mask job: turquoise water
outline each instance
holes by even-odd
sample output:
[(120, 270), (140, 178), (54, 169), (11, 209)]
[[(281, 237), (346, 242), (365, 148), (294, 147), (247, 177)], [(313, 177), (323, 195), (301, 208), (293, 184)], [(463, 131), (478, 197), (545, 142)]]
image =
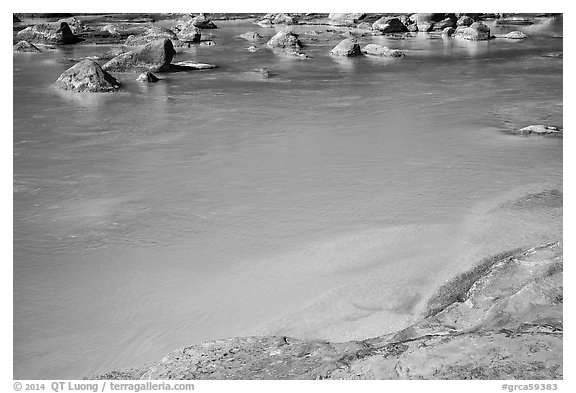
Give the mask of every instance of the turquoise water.
[[(134, 74), (115, 74), (125, 87), (116, 94), (84, 95), (56, 91), (49, 86), (72, 63), (66, 59), (103, 54), (110, 47), (79, 45), (55, 49), (39, 55), (14, 54), (14, 378), (73, 378), (159, 359), (176, 347), (223, 337), (256, 334), (280, 334), (341, 340), (370, 337), (399, 329), (417, 318), (428, 296), (446, 279), (493, 252), (562, 238), (562, 206), (521, 209), (506, 208), (507, 203), (530, 193), (562, 188), (562, 138), (519, 138), (502, 132), (532, 124), (562, 125), (562, 59), (541, 56), (562, 50), (562, 19), (545, 19), (535, 26), (519, 27), (531, 37), (523, 41), (465, 42), (422, 34), (404, 39), (362, 37), (360, 43), (379, 43), (405, 51), (405, 59), (333, 58), (327, 52), (343, 38), (302, 35), (310, 60), (290, 59), (263, 47), (253, 54), (244, 49), (251, 44), (234, 36), (252, 29), (267, 37), (276, 32), (244, 22), (219, 22), (220, 29), (202, 33), (216, 45), (180, 49), (176, 59), (218, 63), (216, 70), (157, 75), (164, 79), (155, 85), (139, 85)], [(253, 69), (266, 67), (276, 75), (265, 80)], [(300, 31), (324, 28), (299, 25)]]

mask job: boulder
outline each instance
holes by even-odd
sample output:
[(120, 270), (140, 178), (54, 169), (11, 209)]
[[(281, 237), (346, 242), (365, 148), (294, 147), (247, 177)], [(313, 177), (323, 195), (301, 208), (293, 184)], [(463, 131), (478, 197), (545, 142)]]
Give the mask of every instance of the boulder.
[(253, 45), (247, 48), (247, 50), (251, 52), (255, 52), (259, 50), (258, 49), (256, 46)]
[(251, 31), (239, 35), (238, 37), (252, 42), (256, 42), (263, 38), (256, 32)]
[(454, 27), (447, 27), (442, 31), (442, 35), (447, 36), (449, 37), (453, 35), (455, 31)]
[(178, 31), (177, 36), (178, 39), (185, 42), (192, 42), (196, 43), (200, 42), (201, 38), (201, 33), (200, 28), (196, 27), (193, 23), (187, 23), (183, 28)]
[(155, 76), (155, 75), (148, 71), (139, 75), (137, 79), (138, 82), (155, 83), (159, 81), (160, 79)]
[(518, 31), (512, 31), (506, 34), (496, 34), (495, 36), (496, 38), (515, 39), (523, 39), (528, 37), (525, 33)]
[(330, 54), (336, 56), (346, 56), (348, 57), (362, 55), (362, 52), (359, 45), (356, 40), (352, 38), (348, 38), (343, 40), (335, 47), (330, 51)]
[(30, 43), (26, 41), (21, 41), (19, 42), (13, 46), (13, 52), (30, 53), (39, 53), (40, 51), (37, 47)]
[(98, 63), (90, 59), (86, 59), (76, 64), (61, 74), (54, 84), (54, 87), (65, 90), (70, 90), (76, 92), (112, 92), (117, 90), (121, 84), (111, 75), (102, 69)]
[(297, 20), (292, 16), (288, 14), (282, 13), (267, 13), (263, 18), (255, 23), (264, 27), (273, 25), (282, 24), (289, 25), (293, 24), (297, 24)]
[(338, 26), (352, 26), (358, 23), (367, 16), (365, 13), (330, 13), (328, 17), (330, 24)]
[(63, 22), (67, 23), (74, 35), (75, 34), (79, 34), (85, 32), (89, 30), (83, 22), (78, 19), (74, 17), (69, 17), (71, 18), (67, 18), (58, 20), (59, 24)]
[(474, 19), (469, 16), (465, 15), (463, 15), (457, 20), (456, 25), (459, 26), (465, 26), (467, 27), (474, 23)]
[(366, 55), (372, 56), (391, 57), (403, 57), (404, 53), (399, 50), (394, 49), (390, 49), (384, 46), (375, 44), (367, 44), (363, 49), (362, 47), (362, 52)]
[(202, 29), (216, 29), (217, 27), (205, 14), (201, 14), (196, 17), (190, 20), (191, 24), (196, 27)]
[(432, 30), (436, 22), (439, 22), (445, 19), (445, 14), (441, 13), (418, 13), (410, 15), (410, 20), (416, 24), (419, 32), (427, 32)]
[(488, 40), (490, 37), (490, 31), (489, 27), (481, 22), (475, 22), (468, 27), (464, 26), (459, 26), (454, 33), (454, 37), (456, 37), (474, 41), (483, 40)]
[(193, 61), (181, 61), (170, 65), (170, 71), (180, 71), (201, 70), (218, 68), (217, 64), (201, 63)]
[(267, 43), (268, 46), (274, 48), (296, 48), (298, 49), (303, 47), (302, 42), (298, 39), (298, 35), (289, 30), (283, 30), (274, 35)]
[(73, 44), (82, 40), (79, 37), (75, 36), (66, 22), (55, 22), (51, 23), (42, 23), (32, 26), (26, 28), (17, 33), (16, 37), (21, 40), (25, 40), (31, 43), (49, 45), (60, 45)]
[(538, 125), (531, 125), (512, 132), (513, 133), (523, 135), (542, 135), (559, 136), (563, 136), (563, 129), (554, 126)]
[(114, 23), (103, 26), (100, 31), (123, 37), (127, 37), (131, 35), (141, 35), (145, 33), (152, 25), (148, 23), (147, 24), (137, 23)]
[(456, 25), (456, 21), (455, 17), (448, 17), (444, 19), (433, 24), (432, 29), (438, 31), (443, 30), (448, 27), (455, 27)]
[(383, 17), (373, 23), (372, 28), (381, 32), (382, 33), (393, 33), (404, 32), (408, 31), (407, 27), (397, 18), (389, 18)]
[(166, 28), (156, 26), (152, 26), (144, 31), (143, 35), (132, 35), (127, 38), (124, 45), (129, 46), (141, 46), (157, 40), (166, 38), (172, 40), (177, 40), (178, 38), (176, 34), (171, 30)]
[(140, 72), (144, 71), (161, 72), (168, 71), (175, 52), (172, 42), (168, 38), (164, 38), (149, 43), (141, 47), (136, 48), (131, 51), (122, 54), (112, 59), (103, 66), (103, 70), (114, 72)]

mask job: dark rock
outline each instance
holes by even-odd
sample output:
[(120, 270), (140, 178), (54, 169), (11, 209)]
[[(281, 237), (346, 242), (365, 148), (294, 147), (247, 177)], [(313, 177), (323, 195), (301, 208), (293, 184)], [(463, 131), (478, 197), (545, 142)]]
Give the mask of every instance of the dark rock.
[(483, 40), (488, 40), (490, 37), (490, 28), (481, 22), (474, 22), (470, 27), (462, 26), (458, 27), (454, 33), (455, 38), (456, 37), (474, 41)]
[(528, 37), (525, 33), (518, 31), (513, 31), (506, 34), (496, 34), (495, 36), (496, 38), (515, 39), (523, 39)]
[(252, 42), (256, 42), (263, 38), (256, 32), (251, 31), (239, 35), (238, 37)]
[(82, 40), (76, 36), (75, 36), (66, 22), (55, 22), (51, 23), (42, 23), (32, 26), (26, 28), (17, 33), (17, 38), (21, 40), (25, 40), (31, 43), (49, 45), (60, 45), (73, 44)]
[(298, 35), (289, 30), (283, 30), (274, 35), (267, 43), (267, 45), (273, 48), (294, 48), (299, 49), (303, 47), (302, 42), (298, 39)]
[(21, 41), (19, 42), (13, 46), (13, 52), (32, 53), (37, 53), (41, 52), (37, 47), (30, 43), (26, 41)]
[(331, 13), (328, 17), (330, 24), (338, 26), (353, 26), (360, 22), (360, 21), (366, 17), (366, 13)]
[(120, 85), (118, 81), (107, 72), (102, 69), (98, 63), (92, 60), (86, 59), (73, 66), (60, 75), (60, 76), (53, 85), (60, 89), (78, 92), (112, 92), (117, 90)]
[(156, 26), (152, 26), (144, 31), (143, 35), (132, 35), (127, 38), (124, 44), (127, 46), (141, 46), (160, 39), (165, 39), (176, 40), (179, 38), (173, 31), (169, 29)]
[(172, 42), (168, 39), (164, 38), (147, 44), (141, 47), (136, 48), (131, 51), (122, 54), (112, 59), (103, 66), (103, 70), (114, 72), (140, 72), (144, 71), (161, 72), (168, 71), (175, 52)]
[(217, 29), (217, 27), (211, 20), (207, 18), (205, 14), (201, 14), (196, 17), (192, 19), (190, 21), (192, 25), (198, 28), (203, 29)]
[(155, 83), (159, 81), (160, 79), (155, 76), (155, 75), (148, 71), (139, 75), (137, 79), (138, 82)]
[(406, 56), (400, 50), (392, 49), (387, 48), (387, 47), (375, 44), (367, 44), (363, 49), (362, 47), (362, 52), (367, 55), (373, 56), (392, 57), (401, 57)]
[(445, 19), (445, 14), (441, 13), (418, 13), (410, 15), (410, 20), (416, 24), (419, 32), (427, 32), (432, 30), (436, 22), (439, 22)]
[(453, 35), (455, 31), (454, 27), (446, 27), (442, 32), (442, 34), (449, 37)]
[(433, 30), (443, 30), (448, 27), (455, 27), (456, 25), (456, 21), (455, 16), (451, 16), (439, 21), (434, 23), (432, 29)]
[(360, 46), (355, 39), (349, 38), (342, 41), (335, 47), (329, 53), (336, 56), (346, 56), (348, 57), (362, 55), (362, 50), (361, 52)]
[(19, 17), (15, 14), (13, 14), (13, 23), (16, 23), (21, 22), (20, 18), (17, 18)]
[(536, 125), (532, 125), (516, 130), (511, 132), (515, 134), (526, 135), (538, 135), (559, 136), (563, 136), (563, 129), (554, 126)]
[(395, 33), (404, 32), (408, 31), (407, 27), (397, 18), (382, 18), (373, 23), (372, 28), (381, 32), (382, 33)]
[(471, 17), (466, 15), (462, 15), (457, 21), (456, 24), (458, 26), (465, 26), (467, 27), (474, 23), (474, 19)]
[(192, 42), (196, 43), (200, 42), (201, 38), (201, 33), (200, 28), (194, 25), (193, 21), (191, 20), (180, 29), (177, 34), (177, 38), (182, 41), (187, 42)]

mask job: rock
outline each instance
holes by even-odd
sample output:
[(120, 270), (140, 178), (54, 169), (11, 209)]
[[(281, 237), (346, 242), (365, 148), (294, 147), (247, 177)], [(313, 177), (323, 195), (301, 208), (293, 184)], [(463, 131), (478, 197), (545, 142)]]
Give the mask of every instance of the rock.
[(490, 28), (481, 22), (474, 22), (470, 27), (462, 26), (458, 27), (454, 33), (455, 38), (456, 37), (474, 41), (483, 40), (488, 40), (490, 37)]
[(21, 40), (25, 40), (31, 43), (49, 45), (62, 45), (73, 44), (82, 40), (79, 37), (75, 36), (66, 22), (54, 22), (52, 23), (42, 23), (25, 28), (17, 33), (16, 37)]
[(60, 89), (78, 92), (112, 92), (117, 90), (121, 84), (111, 75), (102, 69), (98, 63), (92, 60), (86, 59), (73, 66), (60, 75), (60, 76), (53, 85)]
[(502, 18), (498, 19), (496, 23), (499, 25), (529, 25), (534, 24), (534, 20), (530, 18), (516, 17), (513, 17), (509, 18)]
[(523, 39), (528, 37), (525, 33), (518, 31), (513, 31), (506, 34), (496, 34), (495, 36), (496, 38), (515, 39)]
[(286, 25), (297, 24), (297, 20), (292, 16), (288, 14), (280, 13), (268, 13), (263, 18), (256, 22), (256, 24), (266, 27), (273, 25), (283, 24)]
[(152, 26), (144, 31), (143, 35), (130, 35), (125, 41), (124, 45), (129, 46), (141, 46), (160, 39), (165, 39), (176, 40), (179, 38), (173, 31), (169, 29), (156, 26)]
[(181, 61), (170, 65), (170, 71), (178, 71), (201, 70), (218, 68), (217, 64), (201, 63), (193, 61)]
[(19, 17), (15, 14), (13, 14), (13, 23), (16, 23), (21, 22), (20, 18), (17, 18)]
[(112, 59), (103, 66), (103, 70), (114, 72), (140, 72), (144, 71), (161, 72), (168, 71), (175, 52), (172, 42), (169, 39), (165, 38), (147, 44), (120, 55)]
[(457, 20), (456, 25), (459, 26), (465, 26), (467, 27), (474, 23), (474, 19), (469, 16), (465, 15), (463, 15)]
[(276, 74), (270, 71), (269, 69), (265, 68), (260, 68), (253, 71), (259, 74), (264, 78), (270, 78), (276, 75)]
[(448, 17), (440, 21), (434, 23), (432, 27), (432, 30), (443, 30), (448, 27), (455, 27), (456, 25), (456, 21), (455, 16), (451, 16), (453, 17)]
[(449, 37), (453, 35), (455, 31), (454, 27), (446, 27), (442, 32), (442, 34)]
[(419, 32), (427, 32), (432, 30), (436, 22), (439, 22), (445, 19), (445, 14), (439, 13), (419, 13), (415, 14), (412, 14), (409, 19), (416, 24)]
[(303, 47), (303, 46), (299, 39), (298, 40), (298, 35), (289, 30), (283, 30), (274, 35), (267, 43), (268, 46), (274, 48), (294, 48), (299, 49)]
[(336, 56), (346, 56), (348, 57), (362, 55), (362, 50), (361, 52), (360, 46), (355, 39), (349, 38), (342, 41), (335, 47), (329, 53)]
[(256, 42), (263, 38), (256, 32), (251, 31), (239, 35), (239, 36), (237, 37), (242, 38), (251, 42)]
[(516, 134), (525, 135), (540, 135), (559, 136), (563, 136), (563, 129), (553, 126), (535, 125), (528, 126), (512, 132), (512, 133)]
[(388, 18), (384, 17), (373, 23), (372, 28), (381, 32), (382, 33), (393, 33), (404, 32), (408, 31), (407, 27), (397, 18)]
[(109, 60), (126, 52), (123, 48), (115, 47), (117, 48), (112, 48), (100, 56), (98, 56), (98, 59), (103, 60)]
[(366, 17), (366, 13), (330, 13), (328, 16), (329, 22), (331, 25), (342, 26), (346, 26), (348, 27), (353, 26), (359, 22)]
[(395, 333), (363, 340), (333, 343), (316, 339), (305, 340), (280, 336), (229, 338), (184, 347), (170, 353), (160, 361), (148, 363), (138, 367), (95, 375), (88, 379), (189, 379), (193, 380), (306, 379), (409, 379), (430, 380), (435, 379), (554, 380), (563, 378), (563, 257), (561, 243), (554, 242), (532, 248), (511, 250), (482, 260), (479, 264), (445, 283), (429, 301), (424, 316), (417, 322)]
[(75, 34), (79, 34), (85, 32), (89, 30), (83, 22), (78, 19), (74, 17), (69, 17), (71, 18), (67, 18), (58, 20), (59, 24), (63, 22), (67, 23), (74, 35)]
[(392, 49), (387, 48), (387, 47), (375, 44), (367, 44), (363, 49), (362, 47), (362, 52), (367, 55), (373, 56), (392, 57), (401, 57), (406, 56), (400, 50)]
[(361, 30), (369, 31), (373, 30), (372, 24), (365, 22), (360, 22), (356, 27), (356, 29)]
[(192, 19), (190, 21), (192, 25), (200, 29), (217, 29), (217, 27), (211, 20), (207, 18), (205, 14), (201, 14), (196, 17)]
[(148, 23), (147, 24), (137, 23), (114, 23), (103, 26), (100, 30), (103, 32), (108, 32), (113, 35), (119, 35), (117, 36), (127, 37), (131, 35), (141, 35), (145, 33), (152, 25)]
[(205, 40), (207, 41), (202, 41), (200, 42), (200, 46), (214, 46), (215, 44), (215, 42), (210, 40)]
[(159, 81), (160, 79), (150, 72), (147, 72), (140, 74), (137, 79), (138, 82), (155, 83)]
[(254, 52), (258, 51), (258, 48), (255, 46), (253, 45), (247, 48), (249, 50), (247, 51)]
[(192, 23), (187, 23), (189, 24), (184, 25), (177, 34), (177, 38), (182, 41), (187, 42), (192, 42), (196, 43), (200, 42), (201, 38), (201, 30)]
[(30, 43), (26, 41), (21, 41), (19, 42), (13, 46), (13, 52), (30, 53), (37, 53), (41, 52), (37, 47)]

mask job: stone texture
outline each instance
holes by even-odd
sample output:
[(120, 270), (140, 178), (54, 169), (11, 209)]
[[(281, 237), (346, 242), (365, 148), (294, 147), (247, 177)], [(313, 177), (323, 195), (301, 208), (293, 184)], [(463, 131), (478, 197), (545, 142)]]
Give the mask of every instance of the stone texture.
[(360, 46), (355, 39), (349, 38), (342, 41), (335, 47), (329, 53), (335, 56), (345, 56), (350, 57), (355, 56), (362, 55), (362, 50), (361, 52)]
[(464, 26), (459, 26), (454, 33), (455, 38), (456, 37), (474, 41), (484, 40), (488, 40), (490, 37), (490, 31), (489, 27), (481, 22), (475, 22), (468, 27)]
[(506, 34), (496, 34), (495, 36), (496, 38), (515, 39), (523, 39), (528, 37), (525, 33), (518, 31), (512, 31)]
[(563, 129), (554, 126), (538, 125), (531, 125), (512, 132), (516, 134), (527, 135), (540, 135), (559, 136), (563, 136)]
[(137, 79), (138, 82), (155, 83), (159, 81), (159, 80), (155, 75), (150, 72), (146, 72), (141, 74), (140, 74)]
[(330, 13), (328, 17), (330, 24), (338, 26), (354, 26), (367, 16), (365, 13)]
[(395, 33), (404, 32), (408, 31), (407, 27), (397, 18), (388, 18), (384, 17), (373, 23), (372, 28), (381, 32), (382, 33)]
[(99, 64), (92, 60), (86, 59), (76, 64), (61, 74), (54, 84), (54, 87), (65, 90), (69, 90), (77, 92), (112, 92), (117, 90), (121, 84), (112, 76), (101, 68)]
[(381, 45), (373, 44), (367, 44), (363, 49), (362, 47), (362, 52), (367, 55), (373, 56), (390, 57), (402, 57), (405, 55), (399, 50), (393, 49), (389, 49), (389, 48)]
[(18, 32), (16, 36), (19, 40), (24, 40), (34, 44), (55, 45), (60, 45), (73, 44), (82, 40), (74, 35), (72, 31), (66, 22), (54, 22), (52, 23), (42, 23), (28, 27)]
[(298, 35), (289, 30), (283, 30), (274, 35), (267, 43), (268, 46), (274, 48), (294, 48), (299, 49), (303, 47), (302, 42), (298, 39)]
[(160, 72), (164, 72), (169, 70), (169, 66), (175, 53), (172, 42), (168, 39), (164, 38), (136, 48), (131, 51), (121, 54), (112, 59), (103, 66), (104, 70), (112, 72), (141, 72), (145, 71)]
[(178, 38), (176, 34), (172, 30), (156, 26), (151, 27), (146, 29), (142, 34), (138, 35), (130, 35), (125, 41), (124, 45), (129, 46), (142, 46), (157, 40), (164, 39), (177, 40)]
[(19, 42), (13, 46), (13, 52), (30, 53), (37, 53), (41, 52), (37, 47), (30, 43), (26, 41), (21, 41)]

